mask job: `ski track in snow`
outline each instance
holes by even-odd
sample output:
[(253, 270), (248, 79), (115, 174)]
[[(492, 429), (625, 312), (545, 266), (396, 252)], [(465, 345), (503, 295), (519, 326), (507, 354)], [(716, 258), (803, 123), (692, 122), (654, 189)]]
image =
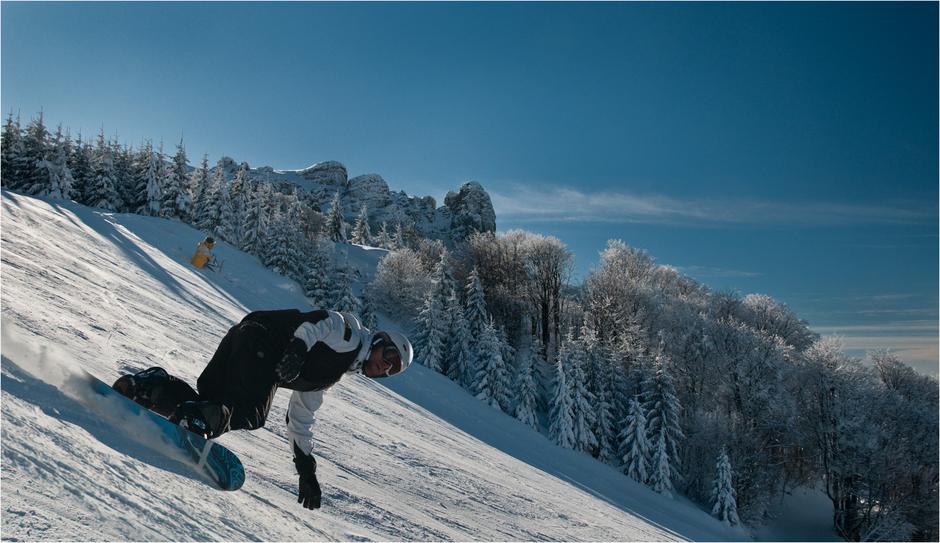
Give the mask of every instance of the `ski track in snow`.
[[(83, 370), (109, 383), (124, 373), (158, 365), (193, 384), (226, 330), (251, 310), (307, 306), (297, 285), (261, 267), (257, 260), (220, 242), (215, 252), (227, 262), (221, 274), (196, 270), (187, 265), (195, 243), (204, 235), (180, 222), (103, 212), (68, 203), (38, 200), (3, 191), (2, 204), (2, 444), (2, 536), (4, 540), (607, 540), (743, 539), (688, 502), (668, 500), (634, 483), (608, 467), (557, 448), (514, 421), (476, 401), (442, 377), (419, 367), (385, 383), (358, 376), (347, 377), (328, 393), (316, 426), (318, 477), (323, 488), (323, 508), (312, 513), (296, 504), (297, 481), (284, 425), (288, 392), (279, 392), (264, 429), (232, 432), (218, 439), (242, 459), (249, 477), (240, 492), (220, 492), (181, 463), (142, 443), (147, 438), (116, 427), (113, 413), (78, 387)], [(369, 276), (382, 252), (350, 247), (349, 261)], [(502, 452), (516, 439), (534, 452)], [(566, 458), (564, 474), (546, 458)], [(620, 490), (591, 488), (597, 478)], [(488, 439), (491, 426), (510, 437)]]

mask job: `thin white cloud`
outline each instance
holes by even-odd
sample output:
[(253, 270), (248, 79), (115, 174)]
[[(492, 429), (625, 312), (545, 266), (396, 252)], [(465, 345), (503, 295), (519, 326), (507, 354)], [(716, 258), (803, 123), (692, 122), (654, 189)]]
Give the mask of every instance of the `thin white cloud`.
[(675, 268), (684, 274), (692, 277), (701, 278), (709, 277), (712, 278), (752, 278), (762, 276), (762, 273), (739, 270), (735, 270), (704, 266), (690, 265), (692, 266), (678, 266)]
[(843, 338), (845, 351), (853, 355), (862, 356), (875, 350), (887, 349), (903, 361), (922, 373), (933, 375), (937, 375), (940, 368), (940, 341), (938, 341), (938, 324), (936, 320), (922, 320), (918, 321), (902, 321), (873, 324), (864, 324), (829, 326), (811, 326), (813, 330), (825, 336), (834, 335)]
[(662, 195), (644, 195), (623, 191), (586, 191), (574, 188), (545, 185), (508, 184), (489, 191), (498, 219), (511, 222), (596, 222), (629, 223), (766, 224), (823, 225), (867, 223), (917, 224), (935, 220), (937, 210), (918, 204), (896, 205), (867, 205), (832, 202), (777, 202), (739, 199), (717, 200), (676, 198)]

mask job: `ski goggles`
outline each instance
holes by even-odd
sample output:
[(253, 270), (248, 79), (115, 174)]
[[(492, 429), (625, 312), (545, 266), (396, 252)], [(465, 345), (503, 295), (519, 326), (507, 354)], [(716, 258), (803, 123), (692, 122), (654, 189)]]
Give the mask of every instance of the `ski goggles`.
[(371, 346), (373, 350), (377, 347), (382, 347), (382, 359), (388, 366), (384, 376), (395, 375), (401, 371), (402, 365), (401, 355), (398, 348), (387, 335), (379, 332), (373, 340)]

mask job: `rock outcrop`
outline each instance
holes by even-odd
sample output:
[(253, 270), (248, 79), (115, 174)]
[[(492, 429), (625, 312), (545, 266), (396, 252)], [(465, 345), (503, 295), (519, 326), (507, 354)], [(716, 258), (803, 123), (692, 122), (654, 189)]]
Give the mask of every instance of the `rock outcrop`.
[(495, 213), (489, 195), (477, 181), (471, 181), (463, 184), (457, 192), (449, 192), (445, 198), (444, 207), (450, 211), (450, 237), (456, 242), (462, 241), (475, 232), (495, 232), (496, 228)]
[[(439, 239), (451, 246), (464, 240), (474, 232), (496, 232), (495, 214), (489, 195), (477, 181), (467, 182), (455, 192), (448, 192), (443, 206), (439, 207), (432, 196), (412, 197), (402, 191), (392, 192), (380, 174), (360, 175), (349, 179), (346, 167), (337, 161), (325, 161), (301, 170), (277, 170), (264, 166), (249, 171), (249, 175), (256, 180), (273, 183), (282, 192), (290, 192), (292, 186), (300, 186), (306, 193), (304, 200), (317, 203), (321, 212), (326, 212), (336, 193), (340, 193), (343, 214), (346, 221), (351, 224), (355, 222), (363, 205), (367, 207), (371, 228), (374, 233), (386, 222), (391, 230), (398, 223), (415, 229), (420, 235), (432, 239)], [(233, 160), (227, 159), (223, 165), (227, 179), (233, 177), (237, 167)]]

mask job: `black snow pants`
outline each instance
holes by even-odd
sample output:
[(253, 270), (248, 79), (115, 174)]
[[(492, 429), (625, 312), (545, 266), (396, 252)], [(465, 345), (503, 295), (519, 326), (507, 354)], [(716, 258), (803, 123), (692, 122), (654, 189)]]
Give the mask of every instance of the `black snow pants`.
[(270, 410), (277, 387), (277, 380), (274, 368), (283, 353), (273, 349), (267, 330), (262, 324), (248, 320), (231, 328), (220, 343), (215, 353), (197, 381), (198, 393), (177, 377), (167, 376), (166, 382), (152, 385), (161, 389), (151, 396), (155, 402), (151, 409), (166, 416), (170, 415), (181, 402), (194, 401), (212, 430), (213, 435), (217, 436), (230, 430), (246, 429), (251, 430), (262, 427)]

